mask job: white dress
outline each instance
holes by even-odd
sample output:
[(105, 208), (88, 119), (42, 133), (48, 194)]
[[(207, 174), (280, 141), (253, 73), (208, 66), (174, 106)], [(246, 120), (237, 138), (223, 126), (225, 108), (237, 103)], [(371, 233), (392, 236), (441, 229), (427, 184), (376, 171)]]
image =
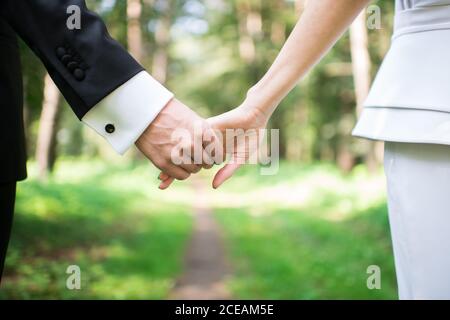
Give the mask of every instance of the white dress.
[[(385, 170), (387, 181), (389, 215), (397, 278), (400, 299), (450, 299), (450, 198), (449, 194), (450, 180), (450, 147), (442, 144), (423, 144), (387, 142), (385, 152)], [(380, 266), (382, 272), (384, 266)]]
[(353, 133), (356, 136), (372, 139), (387, 141), (385, 148), (385, 171), (387, 180), (389, 215), (400, 299), (450, 299), (450, 115), (450, 0), (396, 0), (396, 11), (395, 30), (391, 47), (374, 82), (363, 112)]
[(395, 29), (391, 47), (378, 73), (366, 102), (364, 110), (354, 130), (353, 135), (366, 138), (387, 141), (450, 144), (450, 0), (397, 0), (396, 5)]

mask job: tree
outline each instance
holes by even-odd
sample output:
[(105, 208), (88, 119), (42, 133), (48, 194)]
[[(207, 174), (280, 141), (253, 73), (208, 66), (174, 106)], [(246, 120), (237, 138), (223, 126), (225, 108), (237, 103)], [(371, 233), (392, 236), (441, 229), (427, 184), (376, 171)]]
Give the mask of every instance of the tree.
[[(356, 111), (357, 117), (361, 114), (364, 102), (368, 95), (371, 84), (371, 62), (368, 44), (368, 34), (366, 22), (366, 13), (364, 10), (355, 20), (350, 29), (350, 39), (352, 63), (354, 85), (355, 89), (355, 94), (357, 106)], [(376, 147), (376, 143), (371, 141), (365, 141), (366, 147), (366, 152), (365, 161), (368, 168), (371, 172), (375, 171), (378, 165), (377, 159), (375, 153)]]
[(175, 5), (173, 0), (167, 0), (162, 3), (161, 7), (162, 7), (159, 18), (157, 24), (154, 36), (155, 42), (155, 51), (153, 57), (152, 74), (158, 81), (162, 83), (166, 83), (168, 77), (169, 57), (169, 46), (171, 38), (170, 33), (174, 17), (174, 10)]
[(36, 149), (36, 159), (38, 163), (39, 173), (40, 180), (45, 180), (50, 172), (52, 171), (55, 161), (56, 153), (56, 137), (58, 113), (61, 99), (60, 92), (48, 74), (46, 74), (44, 82), (44, 93), (42, 106), (42, 110), (39, 122), (39, 128)]
[(127, 31), (128, 49), (131, 54), (138, 62), (142, 62), (143, 55), (143, 51), (142, 34), (141, 25), (142, 5), (141, 0), (127, 0), (127, 18), (128, 20)]
[(351, 52), (353, 72), (353, 76), (355, 88), (355, 93), (357, 105), (357, 114), (360, 115), (363, 107), (363, 104), (369, 92), (371, 84), (371, 63), (368, 45), (368, 34), (366, 24), (366, 15), (364, 10), (356, 19), (350, 27), (350, 36)]
[(241, 58), (248, 64), (250, 65), (254, 63), (256, 58), (256, 50), (255, 37), (256, 37), (262, 34), (262, 19), (260, 11), (260, 5), (259, 1), (256, 1), (256, 4), (252, 5), (250, 1), (246, 0), (242, 0), (238, 2), (237, 7), (239, 26), (239, 50)]

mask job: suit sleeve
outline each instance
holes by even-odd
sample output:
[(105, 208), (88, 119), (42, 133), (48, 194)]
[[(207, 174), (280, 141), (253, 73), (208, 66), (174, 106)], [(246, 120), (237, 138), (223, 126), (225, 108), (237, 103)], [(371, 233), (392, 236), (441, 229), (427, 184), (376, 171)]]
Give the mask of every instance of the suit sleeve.
[[(117, 42), (111, 38), (101, 18), (87, 8), (84, 0), (4, 0), (0, 6), (3, 17), (42, 61), (50, 75), (77, 116), (109, 141), (117, 152), (122, 153), (135, 141), (164, 106), (174, 96), (145, 72), (144, 68)], [(80, 9), (80, 29), (68, 28), (67, 22), (71, 14), (67, 11), (72, 5)], [(135, 94), (132, 101), (125, 99), (131, 93)]]

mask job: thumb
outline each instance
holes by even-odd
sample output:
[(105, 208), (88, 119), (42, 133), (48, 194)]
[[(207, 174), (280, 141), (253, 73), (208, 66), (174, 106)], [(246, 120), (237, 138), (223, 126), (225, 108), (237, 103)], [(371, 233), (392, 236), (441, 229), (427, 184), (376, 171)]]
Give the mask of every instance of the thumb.
[(227, 164), (217, 172), (213, 180), (212, 186), (215, 189), (219, 188), (223, 183), (233, 176), (236, 171), (243, 165), (237, 162), (231, 162)]

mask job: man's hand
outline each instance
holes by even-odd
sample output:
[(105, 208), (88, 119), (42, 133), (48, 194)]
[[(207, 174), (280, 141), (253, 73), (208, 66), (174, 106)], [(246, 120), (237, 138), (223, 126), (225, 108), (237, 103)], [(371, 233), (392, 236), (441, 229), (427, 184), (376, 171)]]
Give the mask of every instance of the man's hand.
[[(192, 173), (196, 173), (201, 170), (203, 164), (194, 164), (193, 159), (185, 159), (181, 164), (175, 165), (172, 158), (173, 150), (179, 147), (180, 141), (175, 141), (173, 133), (177, 130), (183, 130), (192, 134), (188, 140), (189, 146), (184, 146), (185, 149), (194, 150), (194, 145), (195, 141), (203, 142), (203, 133), (208, 127), (207, 122), (178, 100), (172, 99), (164, 108), (153, 122), (149, 126), (136, 142), (137, 148), (158, 168), (171, 177), (180, 180), (186, 180)], [(209, 157), (203, 151), (202, 156), (201, 163), (211, 163)], [(164, 190), (164, 185), (159, 187)]]

